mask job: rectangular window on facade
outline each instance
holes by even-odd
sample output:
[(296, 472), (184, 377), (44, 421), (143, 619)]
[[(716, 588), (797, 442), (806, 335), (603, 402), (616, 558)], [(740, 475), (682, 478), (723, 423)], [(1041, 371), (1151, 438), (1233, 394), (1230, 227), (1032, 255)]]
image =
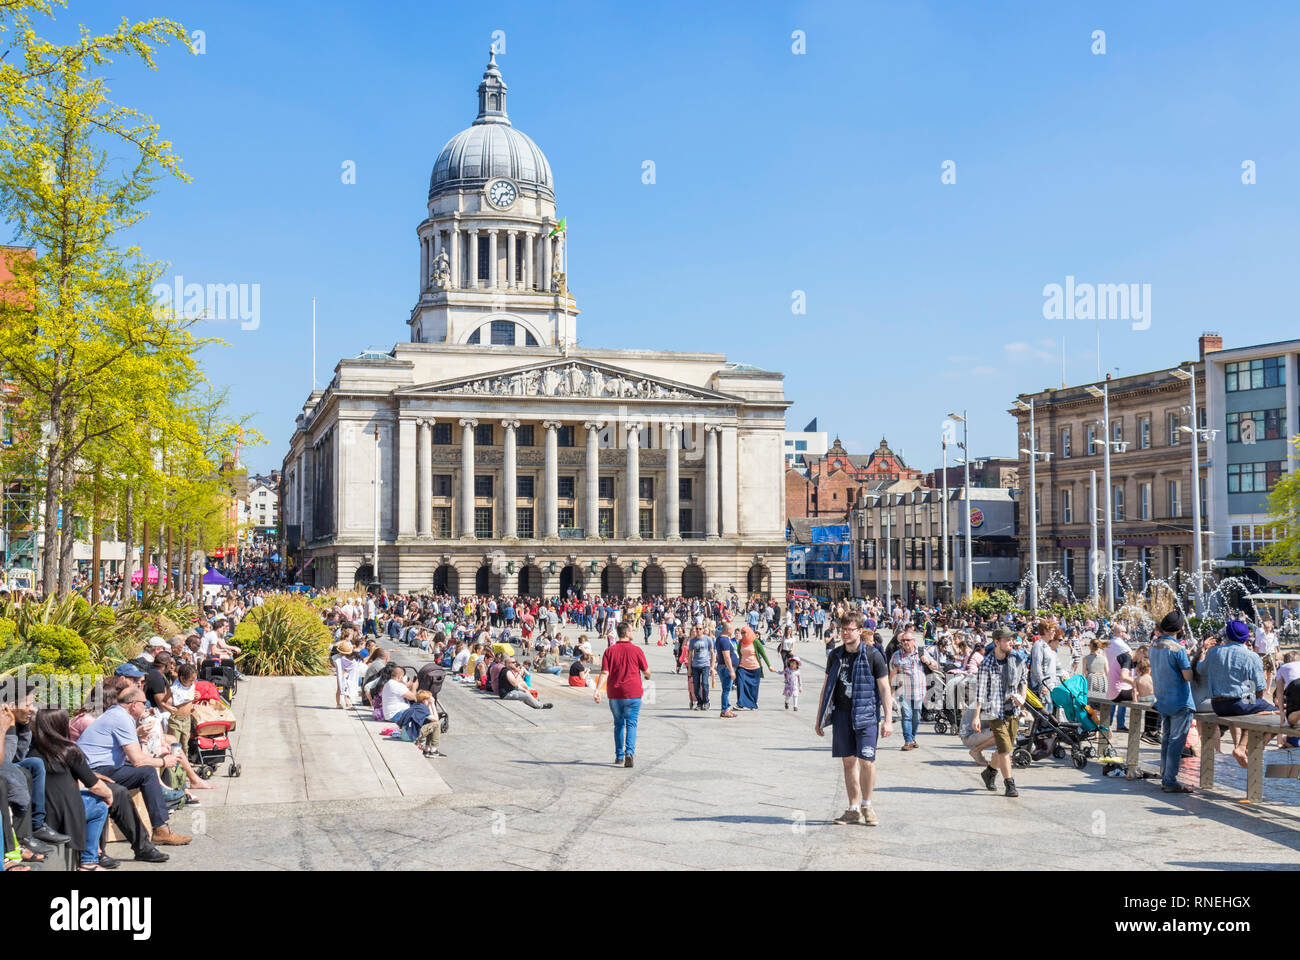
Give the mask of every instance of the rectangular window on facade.
[(1179, 484), (1177, 480), (1168, 480), (1167, 485), (1168, 517), (1177, 519), (1180, 515), (1181, 506), (1179, 498)]
[(1168, 437), (1168, 444), (1171, 446), (1180, 444), (1181, 440), (1181, 434), (1179, 430), (1180, 422), (1180, 416), (1176, 413), (1170, 413), (1167, 415)]
[(474, 507), (474, 534), (476, 538), (493, 538), (493, 507)]
[(1087, 452), (1089, 456), (1096, 455), (1096, 425), (1090, 425), (1087, 429)]
[(518, 535), (521, 538), (531, 539), (535, 536), (534, 531), (534, 509), (531, 507), (518, 507), (516, 511)]
[(602, 476), (598, 478), (598, 495), (599, 499), (611, 500), (614, 499), (614, 478), (611, 476)]
[(493, 475), (490, 474), (486, 475), (476, 475), (474, 478), (474, 497), (490, 498), (493, 494)]
[(479, 424), (474, 430), (474, 442), (476, 447), (488, 447), (493, 445), (493, 439), (494, 433), (492, 424)]
[(796, 451), (807, 451), (807, 441), (795, 441), (794, 447)]
[(1271, 357), (1225, 364), (1225, 388), (1227, 392), (1234, 392), (1280, 386), (1285, 385), (1285, 357)]
[(505, 320), (499, 320), (491, 322), (491, 345), (507, 345), (514, 346), (516, 342), (516, 326), (513, 321)]
[(639, 498), (642, 500), (654, 500), (654, 477), (639, 477)]
[(1199, 488), (1201, 511), (1202, 517), (1208, 516), (1208, 512), (1206, 506), (1206, 479), (1202, 477), (1203, 478), (1198, 478), (1199, 482)]
[(451, 534), (451, 507), (434, 507), (432, 511), (433, 535), (439, 538), (450, 538)]
[(562, 499), (572, 499), (575, 495), (575, 476), (557, 476), (558, 497)]
[(516, 430), (516, 445), (522, 447), (531, 447), (535, 445), (534, 430), (534, 424), (520, 425)]
[(562, 530), (573, 529), (575, 525), (575, 516), (573, 507), (561, 507), (557, 509), (557, 515), (558, 527)]
[(1069, 489), (1061, 489), (1061, 519), (1063, 523), (1073, 523), (1072, 510), (1072, 491)]
[(614, 512), (613, 508), (601, 507), (598, 513), (599, 536), (602, 538), (612, 538), (614, 535)]
[(683, 502), (688, 502), (693, 500), (692, 478), (679, 478), (679, 500)]
[(1112, 422), (1111, 429), (1111, 438), (1114, 442), (1118, 443), (1123, 441), (1123, 419), (1117, 419)]
[(557, 446), (563, 448), (570, 448), (574, 446), (574, 427), (571, 425), (559, 427), (557, 431)]
[(432, 431), (432, 445), (452, 445), (452, 425), (449, 423), (436, 422), (433, 426)]
[(1113, 489), (1113, 520), (1117, 522), (1124, 521), (1125, 517), (1124, 507), (1125, 508), (1124, 488), (1118, 486)]
[(485, 282), (489, 279), (490, 275), (489, 270), (489, 245), (485, 236), (479, 236), (477, 240), (477, 263), (476, 278)]
[(432, 482), (433, 496), (438, 497), (452, 497), (452, 482), (453, 478), (451, 474), (436, 474), (432, 476)]
[(1286, 412), (1284, 408), (1234, 412), (1226, 415), (1226, 430), (1228, 443), (1283, 439), (1286, 435)]
[(1073, 549), (1065, 548), (1062, 553), (1062, 560), (1064, 577), (1068, 586), (1073, 589), (1075, 583), (1074, 574), (1074, 553)]
[(522, 475), (516, 477), (516, 496), (520, 498), (529, 499), (533, 499), (535, 495), (535, 477), (531, 475), (524, 476)]
[(1042, 489), (1040, 485), (1036, 490), (1035, 503), (1035, 523), (1041, 524), (1042, 502)]
[(1151, 519), (1152, 515), (1152, 506), (1151, 502), (1152, 492), (1152, 484), (1148, 482), (1139, 483), (1140, 509), (1140, 519), (1145, 520)]
[(1071, 429), (1067, 427), (1062, 430), (1061, 435), (1061, 455), (1063, 459), (1071, 457)]
[(679, 533), (684, 537), (688, 536), (694, 529), (693, 522), (693, 510), (690, 508), (679, 509)]
[(1151, 448), (1151, 424), (1149, 415), (1139, 418), (1139, 447), (1144, 450)]
[(653, 508), (641, 507), (639, 513), (639, 533), (641, 537), (646, 539), (653, 538), (654, 534), (654, 512)]

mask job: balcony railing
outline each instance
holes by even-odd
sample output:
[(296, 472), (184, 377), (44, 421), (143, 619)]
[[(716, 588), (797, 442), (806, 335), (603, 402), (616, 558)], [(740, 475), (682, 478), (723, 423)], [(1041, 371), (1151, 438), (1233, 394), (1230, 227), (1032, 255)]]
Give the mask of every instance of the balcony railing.
[(585, 528), (571, 527), (565, 527), (558, 530), (558, 534), (561, 539), (584, 539), (586, 536)]
[(706, 531), (702, 530), (680, 530), (680, 536), (684, 539), (706, 539)]

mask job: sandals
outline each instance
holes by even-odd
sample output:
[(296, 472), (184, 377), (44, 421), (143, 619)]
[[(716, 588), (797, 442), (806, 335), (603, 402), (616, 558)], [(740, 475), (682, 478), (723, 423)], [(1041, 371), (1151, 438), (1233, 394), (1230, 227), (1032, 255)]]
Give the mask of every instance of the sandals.
[(76, 868), (76, 872), (107, 872), (106, 868), (97, 863), (93, 864), (81, 864)]
[(45, 854), (36, 853), (24, 847), (21, 851), (22, 855), (22, 862), (27, 863), (41, 863), (45, 862), (47, 858)]
[(32, 868), (27, 864), (18, 860), (6, 860), (4, 863), (4, 872), (31, 872)]

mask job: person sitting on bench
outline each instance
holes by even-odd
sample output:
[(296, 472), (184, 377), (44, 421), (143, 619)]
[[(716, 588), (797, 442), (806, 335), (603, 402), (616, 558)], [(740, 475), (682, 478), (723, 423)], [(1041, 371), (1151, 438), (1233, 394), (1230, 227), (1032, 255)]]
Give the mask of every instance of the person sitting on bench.
[[(1204, 672), (1208, 682), (1212, 712), (1221, 717), (1245, 716), (1267, 712), (1276, 712), (1277, 708), (1265, 698), (1266, 679), (1260, 657), (1244, 645), (1251, 635), (1250, 627), (1240, 620), (1229, 620), (1224, 629), (1225, 642), (1214, 646), (1196, 666), (1197, 674)], [(1233, 727), (1230, 730), (1234, 746), (1232, 754), (1241, 767), (1249, 766), (1243, 730)]]

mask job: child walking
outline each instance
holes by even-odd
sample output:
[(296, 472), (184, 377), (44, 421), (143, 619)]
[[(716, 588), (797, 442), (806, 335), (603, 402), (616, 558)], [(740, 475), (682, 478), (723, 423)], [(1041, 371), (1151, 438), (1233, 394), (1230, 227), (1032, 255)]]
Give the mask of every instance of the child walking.
[(787, 661), (783, 674), (784, 678), (784, 696), (786, 709), (790, 709), (793, 703), (794, 712), (798, 712), (798, 701), (799, 695), (802, 691), (802, 684), (800, 670), (800, 660), (795, 656), (791, 656)]

